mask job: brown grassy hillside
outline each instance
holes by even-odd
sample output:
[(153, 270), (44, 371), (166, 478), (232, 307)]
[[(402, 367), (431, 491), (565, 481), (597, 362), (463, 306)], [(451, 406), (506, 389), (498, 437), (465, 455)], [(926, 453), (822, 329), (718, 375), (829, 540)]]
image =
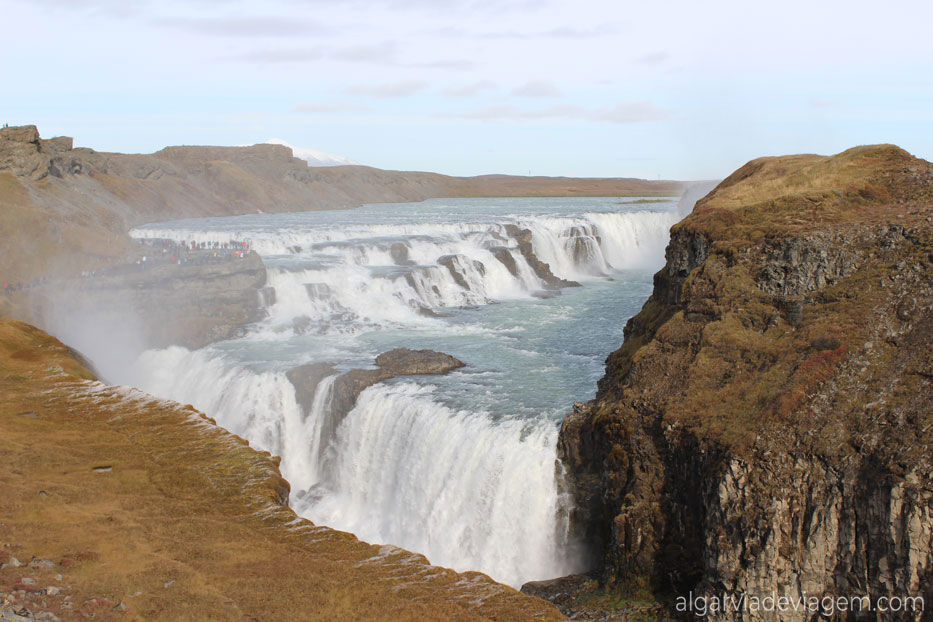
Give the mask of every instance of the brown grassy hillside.
[(145, 620), (503, 620), (555, 620), (561, 617), (550, 604), (523, 595), (478, 573), (459, 573), (428, 565), (424, 558), (399, 549), (362, 544), (352, 535), (314, 526), (283, 505), (289, 490), (273, 459), (220, 428), (191, 407), (152, 398), (131, 389), (103, 386), (60, 342), (23, 323), (0, 320), (0, 565), (0, 608), (6, 600), (35, 614), (45, 609), (64, 619)]

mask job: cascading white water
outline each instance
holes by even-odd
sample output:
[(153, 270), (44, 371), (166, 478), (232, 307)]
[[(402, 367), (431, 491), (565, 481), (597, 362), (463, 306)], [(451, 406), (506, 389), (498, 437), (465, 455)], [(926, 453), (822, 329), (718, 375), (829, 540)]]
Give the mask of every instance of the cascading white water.
[[(434, 309), (482, 305), (491, 301), (525, 297), (546, 287), (528, 264), (502, 222), (483, 223), (469, 222), (449, 224), (375, 224), (367, 227), (221, 231), (149, 227), (132, 231), (137, 238), (171, 239), (206, 244), (246, 238), (259, 253), (289, 258), (282, 268), (273, 262), (268, 271), (268, 285), (275, 290), (275, 303), (270, 306), (266, 329), (326, 332), (355, 332), (390, 326), (431, 326)], [(672, 212), (587, 213), (572, 217), (514, 217), (510, 223), (530, 230), (535, 254), (563, 279), (586, 280), (620, 270), (660, 266), (669, 228), (676, 220)]]
[(296, 509), (322, 524), (340, 525), (370, 542), (392, 542), (415, 551), (430, 551), (431, 562), (461, 570), (475, 569), (476, 560), (483, 560), (499, 579), (517, 586), (534, 574), (556, 577), (566, 570), (569, 561), (560, 557), (566, 546), (567, 525), (563, 523), (554, 471), (554, 451), (558, 428), (515, 419), (495, 420), (485, 413), (452, 410), (432, 399), (433, 388), (410, 383), (377, 385), (365, 390), (336, 435), (337, 456), (332, 483), (338, 490), (309, 495), (296, 503)]
[[(161, 396), (193, 404), (258, 447), (282, 456), (282, 472), (292, 485), (292, 505), (311, 520), (355, 533), (365, 540), (394, 544), (425, 554), (432, 562), (462, 570), (479, 570), (513, 585), (582, 570), (567, 535), (567, 500), (560, 497), (555, 465), (558, 422), (570, 403), (590, 393), (611, 345), (600, 331), (602, 300), (617, 295), (622, 313), (634, 313), (643, 298), (628, 302), (627, 287), (649, 288), (650, 273), (637, 270), (660, 267), (669, 227), (677, 220), (673, 211), (621, 211), (616, 205), (590, 199), (574, 210), (560, 205), (543, 214), (513, 212), (522, 203), (513, 199), (492, 215), (468, 202), (444, 212), (449, 223), (417, 213), (417, 205), (328, 214), (326, 223), (315, 222), (321, 213), (290, 217), (294, 221), (228, 219), (141, 228), (134, 236), (203, 243), (248, 239), (267, 262), (267, 285), (275, 290), (267, 316), (242, 339), (191, 352), (179, 347), (146, 352), (122, 380)], [(303, 413), (284, 371), (307, 361), (335, 362), (352, 368), (395, 346), (422, 347), (428, 346), (461, 357), (469, 367), (445, 377), (381, 383), (365, 390), (350, 413), (334, 429), (329, 406), (335, 375), (321, 380), (307, 413)], [(558, 277), (583, 281), (586, 287), (558, 299), (536, 300), (532, 295), (545, 287), (505, 228), (510, 224), (530, 230), (534, 252)], [(578, 339), (566, 340), (567, 330), (580, 330)], [(375, 222), (340, 223), (367, 216)], [(617, 333), (624, 319), (619, 317), (610, 329)]]

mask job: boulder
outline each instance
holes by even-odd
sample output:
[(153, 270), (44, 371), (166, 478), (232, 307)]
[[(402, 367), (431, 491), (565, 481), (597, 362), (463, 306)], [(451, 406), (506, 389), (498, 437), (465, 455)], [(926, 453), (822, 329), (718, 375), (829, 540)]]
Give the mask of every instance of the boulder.
[(0, 129), (0, 172), (6, 171), (18, 176), (40, 179), (48, 175), (49, 165), (49, 158), (40, 152), (40, 144), (38, 131), (35, 125), (16, 127), (8, 127)]

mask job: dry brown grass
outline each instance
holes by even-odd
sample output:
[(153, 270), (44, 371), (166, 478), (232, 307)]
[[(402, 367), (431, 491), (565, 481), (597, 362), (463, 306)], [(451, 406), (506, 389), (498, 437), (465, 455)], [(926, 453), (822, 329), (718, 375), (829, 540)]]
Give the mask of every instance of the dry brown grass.
[(680, 225), (699, 227), (718, 240), (731, 235), (756, 242), (770, 233), (821, 228), (831, 225), (882, 219), (890, 215), (891, 205), (907, 198), (933, 199), (929, 189), (922, 184), (914, 185), (913, 191), (919, 188), (924, 196), (912, 197), (910, 191), (905, 195), (913, 171), (927, 173), (931, 166), (893, 145), (873, 145), (853, 148), (834, 156), (803, 155), (762, 158), (751, 161), (732, 174), (696, 205), (693, 214)]
[[(923, 420), (909, 396), (918, 394), (924, 375), (918, 353), (923, 351), (922, 332), (899, 316), (901, 306), (916, 307), (910, 322), (920, 322), (928, 302), (933, 249), (933, 166), (891, 145), (854, 148), (833, 157), (803, 155), (755, 160), (738, 170), (696, 206), (694, 213), (676, 226), (681, 233), (700, 233), (710, 244), (710, 256), (687, 277), (680, 290), (684, 305), (668, 305), (653, 297), (632, 321), (632, 335), (609, 359), (610, 373), (601, 383), (610, 397), (596, 409), (605, 418), (626, 410), (628, 403), (645, 404), (644, 410), (663, 413), (664, 422), (683, 425), (743, 454), (764, 436), (793, 443), (801, 438), (828, 455), (852, 449), (846, 439), (861, 433), (872, 439), (883, 438), (889, 424), (880, 417), (866, 419), (863, 406), (884, 394), (887, 419)], [(756, 282), (772, 256), (764, 256), (764, 248), (776, 248), (811, 235), (826, 240), (821, 249), (833, 252), (844, 250), (857, 259), (858, 270), (832, 284), (798, 298), (803, 310), (800, 321), (788, 321), (780, 299), (763, 291)], [(856, 379), (866, 361), (873, 361), (872, 373), (892, 376), (884, 381)], [(907, 233), (889, 246), (884, 238), (891, 229)], [(930, 438), (930, 426), (909, 429), (925, 442)], [(847, 383), (856, 389), (831, 393), (829, 388)], [(910, 329), (910, 338), (885, 336)], [(880, 351), (891, 359), (874, 360)], [(898, 446), (920, 448), (922, 442)]]
[[(61, 598), (43, 597), (51, 609), (67, 620), (92, 611), (100, 619), (149, 620), (490, 620), (556, 620), (561, 616), (549, 603), (526, 596), (475, 573), (461, 574), (427, 565), (422, 557), (387, 551), (358, 541), (352, 535), (314, 526), (278, 503), (284, 486), (273, 460), (216, 426), (192, 408), (135, 395), (84, 380), (91, 375), (62, 344), (38, 330), (18, 322), (2, 321), (0, 325), (0, 502), (0, 549), (26, 563), (33, 557), (54, 560), (58, 565), (52, 570), (12, 569), (0, 570), (0, 591), (7, 591), (24, 576), (33, 576), (44, 585), (67, 585), (76, 611), (63, 610)], [(94, 472), (98, 466), (112, 467), (110, 472)], [(122, 601), (126, 613), (111, 610)]]

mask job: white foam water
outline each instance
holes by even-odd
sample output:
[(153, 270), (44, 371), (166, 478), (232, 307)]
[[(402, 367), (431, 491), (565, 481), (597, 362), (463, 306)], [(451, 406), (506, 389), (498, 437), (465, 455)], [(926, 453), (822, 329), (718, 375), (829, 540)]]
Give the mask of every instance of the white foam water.
[[(584, 564), (568, 534), (568, 500), (560, 494), (556, 446), (559, 423), (572, 402), (592, 395), (606, 355), (621, 342), (621, 326), (650, 293), (651, 271), (661, 265), (670, 227), (677, 219), (674, 202), (647, 210), (612, 199), (504, 199), (439, 201), (334, 212), (179, 221), (135, 229), (135, 237), (206, 243), (248, 239), (267, 264), (267, 317), (241, 338), (192, 352), (178, 347), (144, 352), (135, 365), (114, 377), (157, 395), (193, 404), (254, 445), (282, 457), (282, 472), (292, 485), (291, 505), (314, 522), (353, 532), (366, 541), (394, 544), (426, 555), (432, 562), (460, 570), (478, 570), (513, 586), (579, 571)], [(430, 348), (458, 356), (468, 367), (444, 377), (414, 377), (377, 384), (361, 393), (354, 408), (340, 420), (330, 409), (335, 374), (321, 380), (305, 413), (285, 372), (301, 362), (333, 362), (343, 369), (364, 366), (377, 354), (395, 347)], [(553, 298), (540, 295), (549, 288), (521, 253), (508, 225), (530, 230), (534, 252), (557, 276), (584, 284)]]

